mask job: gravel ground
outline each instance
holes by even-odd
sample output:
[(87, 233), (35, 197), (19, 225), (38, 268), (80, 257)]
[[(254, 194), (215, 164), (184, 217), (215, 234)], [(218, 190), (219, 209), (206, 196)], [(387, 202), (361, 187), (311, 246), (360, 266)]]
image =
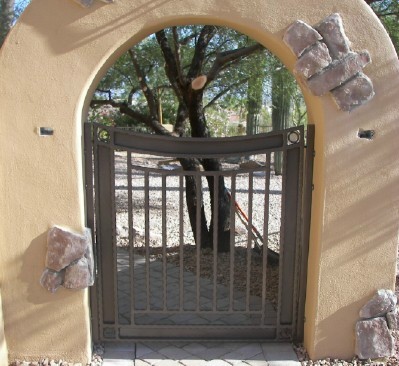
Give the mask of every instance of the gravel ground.
[[(167, 261), (178, 266), (180, 262), (179, 244), (184, 242), (183, 259), (183, 266), (186, 271), (196, 272), (196, 248), (184, 201), (184, 219), (183, 238), (180, 237), (179, 226), (175, 223), (179, 221), (179, 177), (171, 176), (165, 179), (167, 188), (165, 204), (166, 211), (167, 251)], [(116, 189), (117, 227), (117, 245), (121, 247), (129, 247), (129, 228), (127, 178), (126, 168), (127, 160), (125, 153), (117, 152), (115, 156), (116, 179), (115, 184)], [(162, 260), (162, 178), (158, 175), (151, 174), (149, 180), (150, 193), (149, 200), (150, 212), (149, 216), (150, 232), (150, 255), (152, 260)], [(133, 226), (135, 250), (137, 254), (145, 255), (145, 203), (143, 191), (145, 184), (143, 173), (135, 168), (132, 172), (133, 200)], [(248, 231), (244, 222), (236, 215), (234, 263), (234, 286), (236, 290), (245, 290), (247, 277), (248, 239)], [(272, 173), (270, 177), (270, 196), (268, 208), (269, 214), (268, 230), (269, 234), (268, 247), (279, 253), (281, 206), (281, 176), (276, 176)], [(259, 232), (263, 233), (265, 206), (264, 192), (265, 186), (265, 172), (260, 170), (253, 173), (252, 216), (253, 224)], [(263, 263), (261, 254), (251, 251), (250, 256), (251, 269), (250, 274), (250, 295), (262, 296), (262, 282), (257, 280), (262, 277)], [(180, 169), (180, 165), (175, 161), (165, 158), (146, 156), (132, 159), (133, 165), (170, 170)], [(249, 199), (248, 186), (249, 174), (238, 174), (236, 181), (236, 201), (246, 215), (249, 209), (248, 204)], [(278, 290), (278, 266), (267, 265), (267, 281), (266, 298), (276, 306)], [(219, 253), (217, 258), (218, 264), (217, 283), (225, 285), (229, 285), (230, 253)], [(200, 258), (201, 278), (213, 278), (213, 250), (201, 250)], [(204, 195), (205, 209), (209, 223), (211, 213), (209, 192), (205, 189)], [(239, 164), (224, 163), (223, 170), (238, 170)], [(225, 184), (229, 189), (231, 185), (230, 178), (225, 178)], [(206, 182), (203, 178), (203, 186), (206, 187)], [(252, 162), (256, 168), (257, 164)]]

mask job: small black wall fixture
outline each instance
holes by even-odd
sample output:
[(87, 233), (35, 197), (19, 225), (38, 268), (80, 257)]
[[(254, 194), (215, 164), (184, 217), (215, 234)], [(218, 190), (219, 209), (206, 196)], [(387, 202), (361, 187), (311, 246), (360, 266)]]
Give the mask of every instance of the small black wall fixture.
[(360, 138), (364, 139), (371, 140), (373, 139), (375, 135), (375, 131), (373, 130), (367, 130), (359, 129), (358, 136)]

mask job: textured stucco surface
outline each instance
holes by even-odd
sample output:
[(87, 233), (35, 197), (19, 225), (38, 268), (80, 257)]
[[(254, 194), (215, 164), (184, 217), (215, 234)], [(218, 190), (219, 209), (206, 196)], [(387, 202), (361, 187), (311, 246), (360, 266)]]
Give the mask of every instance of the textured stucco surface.
[[(298, 18), (313, 26), (335, 11), (342, 15), (346, 33), (355, 51), (369, 50), (373, 62), (364, 69), (374, 84), (376, 95), (368, 104), (349, 114), (339, 111), (330, 96), (314, 97), (304, 88), (310, 119), (316, 126), (316, 149), (309, 270), (306, 310), (305, 343), (312, 358), (331, 356), (348, 358), (354, 354), (354, 328), (359, 310), (377, 288), (393, 288), (399, 219), (398, 189), (399, 185), (399, 150), (395, 147), (399, 130), (399, 108), (396, 103), (399, 92), (399, 65), (392, 46), (381, 24), (362, 0), (325, 0), (314, 6), (314, 1), (234, 0), (121, 0), (109, 5), (98, 2), (87, 10), (68, 0), (33, 0), (8, 38), (0, 54), (0, 124), (0, 203), (0, 267), (6, 268), (2, 288), (4, 319), (10, 358), (46, 356), (85, 362), (90, 355), (90, 330), (87, 292), (61, 289), (52, 295), (38, 285), (44, 265), (47, 230), (53, 225), (63, 225), (80, 232), (85, 224), (84, 191), (82, 168), (82, 127), (92, 92), (106, 70), (128, 46), (166, 25), (198, 23), (222, 24), (238, 29), (261, 42), (279, 57), (292, 70), (296, 58), (281, 41), (284, 30)], [(366, 141), (356, 138), (359, 128), (376, 130), (374, 141)], [(39, 137), (35, 131), (38, 126), (54, 127), (54, 137)]]

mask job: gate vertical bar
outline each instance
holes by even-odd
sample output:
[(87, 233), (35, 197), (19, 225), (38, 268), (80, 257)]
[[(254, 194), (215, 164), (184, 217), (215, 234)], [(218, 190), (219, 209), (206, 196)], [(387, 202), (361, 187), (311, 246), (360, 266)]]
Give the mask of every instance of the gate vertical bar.
[(218, 234), (219, 216), (218, 211), (219, 213), (219, 208), (217, 203), (219, 202), (219, 183), (221, 179), (220, 174), (215, 174), (214, 178), (213, 193), (213, 198), (214, 203), (213, 212), (213, 216), (214, 220), (213, 225), (213, 280), (212, 311), (217, 311), (217, 276), (218, 254)]
[(229, 285), (229, 312), (234, 310), (233, 306), (234, 298), (234, 275), (235, 253), (235, 213), (236, 191), (236, 177), (237, 177), (236, 173), (232, 173), (231, 180), (230, 213), (230, 262)]
[(167, 307), (167, 262), (166, 258), (167, 254), (166, 247), (167, 249), (167, 223), (166, 200), (166, 176), (164, 173), (162, 176), (162, 272), (163, 294), (163, 310), (166, 311)]
[(202, 207), (201, 206), (203, 194), (202, 189), (202, 181), (200, 175), (195, 175), (196, 193), (196, 238), (197, 242), (196, 249), (196, 307), (196, 311), (200, 311), (200, 267), (201, 245), (201, 239), (202, 241), (201, 232), (201, 227), (202, 223), (201, 218), (201, 211)]
[(128, 210), (129, 248), (129, 258), (130, 280), (130, 324), (135, 324), (135, 285), (134, 281), (135, 275), (134, 262), (135, 264), (134, 253), (134, 227), (133, 204), (133, 197), (132, 193), (133, 189), (132, 184), (132, 165), (131, 152), (127, 152), (127, 167), (128, 189)]
[(280, 263), (283, 269), (280, 281), (283, 285), (282, 290), (280, 308), (280, 317), (279, 321), (280, 325), (291, 325), (294, 320), (294, 300), (295, 282), (296, 248), (298, 241), (298, 221), (297, 217), (300, 207), (300, 196), (301, 190), (300, 175), (302, 163), (301, 158), (301, 144), (299, 142), (297, 146), (287, 148), (285, 156), (285, 174), (283, 178), (285, 182), (284, 214), (282, 218), (284, 231), (283, 235), (284, 241), (281, 247), (283, 254)]
[(183, 311), (184, 307), (184, 282), (183, 261), (184, 251), (183, 253), (184, 247), (184, 208), (183, 204), (184, 196), (184, 175), (179, 175), (179, 311)]
[(315, 130), (315, 125), (307, 125), (307, 137), (305, 159), (304, 188), (303, 186), (302, 223), (302, 234), (300, 252), (300, 270), (299, 275), (298, 310), (295, 340), (302, 342), (304, 334), (305, 310), (306, 291), (307, 277), (308, 253), (309, 251), (310, 227), (311, 213), (313, 181), (314, 150)]
[(266, 293), (267, 289), (266, 285), (267, 281), (267, 260), (269, 229), (269, 217), (270, 195), (270, 185), (271, 163), (271, 153), (266, 153), (266, 162), (265, 166), (266, 170), (265, 174), (264, 203), (264, 214), (263, 237), (262, 264), (262, 310), (261, 325), (265, 325), (265, 321)]
[[(95, 262), (97, 261), (97, 254), (95, 225), (94, 198), (93, 171), (93, 141), (92, 124), (86, 123), (84, 125), (84, 141), (85, 163), (85, 182), (86, 204), (86, 210), (87, 216), (86, 223), (87, 227), (91, 229), (93, 244), (93, 250)], [(93, 285), (90, 289), (90, 303), (91, 315), (92, 337), (94, 342), (98, 342), (100, 340), (99, 327), (98, 297), (97, 293), (98, 289), (97, 274), (97, 263), (95, 263), (95, 272), (94, 270), (95, 280)]]
[(247, 244), (247, 249), (246, 262), (247, 260), (246, 279), (246, 311), (250, 311), (250, 296), (251, 274), (251, 259), (252, 241), (256, 240), (255, 236), (253, 232), (253, 172), (251, 171), (248, 175), (248, 221)]
[(149, 249), (150, 241), (150, 215), (149, 192), (149, 172), (145, 170), (144, 179), (144, 198), (145, 220), (145, 257), (146, 279), (146, 311), (150, 310), (150, 258), (149, 260), (150, 252), (150, 247)]
[(103, 324), (115, 324), (115, 313), (116, 305), (114, 302), (114, 295), (116, 290), (114, 276), (115, 266), (113, 241), (113, 224), (114, 220), (113, 215), (113, 193), (112, 175), (114, 163), (114, 154), (113, 149), (108, 146), (97, 143), (97, 139), (95, 139), (96, 155), (96, 165), (97, 179), (96, 200), (98, 209), (96, 226), (98, 243), (101, 248), (100, 256), (101, 268), (101, 282), (102, 308)]

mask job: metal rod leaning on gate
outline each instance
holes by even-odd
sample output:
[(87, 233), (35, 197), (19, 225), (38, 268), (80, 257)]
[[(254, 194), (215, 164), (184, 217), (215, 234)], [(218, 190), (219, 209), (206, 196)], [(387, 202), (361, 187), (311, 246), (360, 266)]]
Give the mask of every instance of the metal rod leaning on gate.
[[(235, 211), (239, 219), (243, 223), (247, 230), (250, 230), (255, 244), (254, 250), (259, 254), (262, 252), (263, 245), (259, 244), (258, 239), (262, 244), (264, 241), (263, 237), (257, 228), (252, 224), (250, 228), (248, 216), (235, 199), (234, 203), (235, 207)], [(268, 248), (267, 247), (267, 252), (269, 258), (273, 261), (278, 261), (278, 253), (275, 252)], [(230, 191), (226, 189), (227, 194), (230, 200), (232, 199)]]

